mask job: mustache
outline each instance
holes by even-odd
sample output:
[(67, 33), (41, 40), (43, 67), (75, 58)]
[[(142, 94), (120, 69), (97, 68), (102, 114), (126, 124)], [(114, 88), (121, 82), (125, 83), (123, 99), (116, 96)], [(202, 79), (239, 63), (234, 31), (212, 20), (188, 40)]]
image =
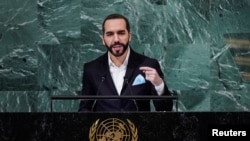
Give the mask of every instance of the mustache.
[(111, 47), (111, 48), (115, 46), (116, 45), (120, 45), (124, 47), (125, 45), (125, 44), (118, 42), (116, 43), (115, 43), (109, 47)]

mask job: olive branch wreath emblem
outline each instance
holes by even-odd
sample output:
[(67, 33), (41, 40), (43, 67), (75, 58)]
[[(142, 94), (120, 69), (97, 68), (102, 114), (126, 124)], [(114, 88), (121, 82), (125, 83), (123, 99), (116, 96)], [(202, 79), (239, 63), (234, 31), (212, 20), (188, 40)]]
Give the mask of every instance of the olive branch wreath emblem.
[[(138, 141), (138, 131), (134, 124), (128, 119), (127, 120), (131, 135), (131, 141)], [(89, 133), (89, 140), (92, 141), (96, 141), (95, 139), (95, 135), (98, 127), (99, 125), (99, 120), (101, 119), (97, 119), (92, 125), (90, 128)]]

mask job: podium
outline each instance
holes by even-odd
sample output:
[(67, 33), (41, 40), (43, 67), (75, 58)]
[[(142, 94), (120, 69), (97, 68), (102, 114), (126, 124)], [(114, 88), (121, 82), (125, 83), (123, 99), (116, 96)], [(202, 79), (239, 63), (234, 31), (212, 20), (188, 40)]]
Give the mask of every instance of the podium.
[(232, 139), (249, 140), (250, 114), (249, 112), (173, 112), (158, 112), (112, 113), (57, 113), (49, 112), (47, 113), (0, 113), (0, 140), (3, 141), (89, 141), (94, 140), (99, 141), (103, 141), (109, 137), (110, 140), (115, 137), (121, 137), (122, 141), (130, 140), (131, 141), (199, 141), (203, 141), (217, 139), (230, 139), (227, 137), (211, 137), (212, 129), (216, 128), (218, 129), (238, 131), (247, 131), (247, 137), (235, 137)]

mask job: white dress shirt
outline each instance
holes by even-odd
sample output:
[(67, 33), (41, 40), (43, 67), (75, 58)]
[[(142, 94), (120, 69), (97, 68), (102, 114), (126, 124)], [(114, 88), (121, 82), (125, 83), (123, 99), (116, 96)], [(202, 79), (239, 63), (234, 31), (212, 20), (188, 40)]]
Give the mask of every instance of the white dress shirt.
[[(126, 57), (123, 63), (120, 67), (117, 67), (112, 61), (110, 57), (110, 55), (108, 52), (108, 59), (110, 72), (115, 86), (119, 96), (121, 93), (122, 85), (123, 87), (124, 78), (126, 71), (128, 63), (128, 59), (130, 54), (130, 48), (128, 48), (128, 52)], [(162, 83), (158, 86), (155, 86), (155, 88), (158, 94), (159, 95), (163, 94), (164, 90), (164, 83)]]

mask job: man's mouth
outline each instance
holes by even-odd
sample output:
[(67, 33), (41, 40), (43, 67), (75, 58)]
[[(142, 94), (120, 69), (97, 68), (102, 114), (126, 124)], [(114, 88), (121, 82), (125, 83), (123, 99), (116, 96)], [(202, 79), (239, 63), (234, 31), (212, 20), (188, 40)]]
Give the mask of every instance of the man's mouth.
[(115, 45), (112, 47), (114, 51), (118, 51), (122, 49), (124, 47), (121, 45)]

